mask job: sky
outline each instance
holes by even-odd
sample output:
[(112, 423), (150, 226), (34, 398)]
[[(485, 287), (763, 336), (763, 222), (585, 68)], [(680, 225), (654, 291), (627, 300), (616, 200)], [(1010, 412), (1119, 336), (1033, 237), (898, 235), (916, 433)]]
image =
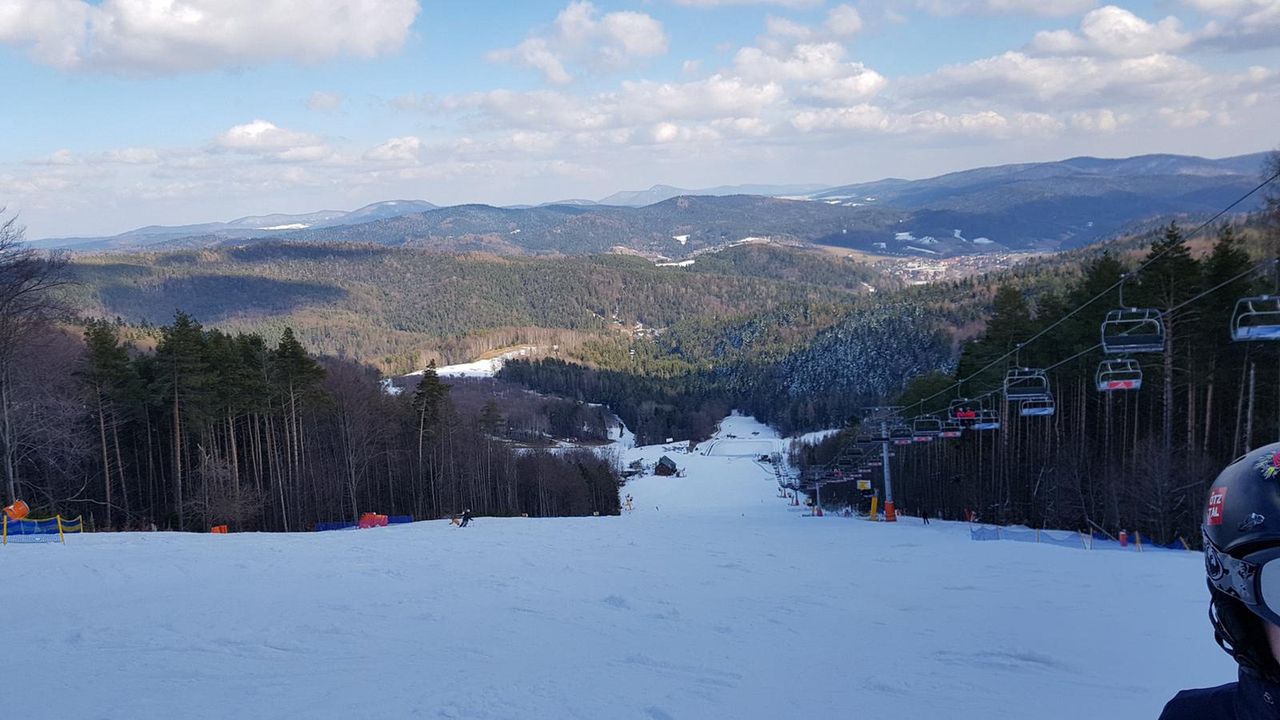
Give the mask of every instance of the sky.
[(1280, 144), (1280, 0), (1138, 0), (1111, 5), (1093, 0), (518, 0), (0, 0), (0, 86), (8, 90), (0, 120), (0, 206), (18, 215), (30, 238), (110, 234), (141, 226), (229, 220), (246, 215), (342, 210), (390, 199), (518, 204), (601, 196), (661, 184), (692, 188), (745, 183), (851, 183), (890, 177), (920, 178), (983, 165), (1164, 152), (1220, 157), (1269, 150)]

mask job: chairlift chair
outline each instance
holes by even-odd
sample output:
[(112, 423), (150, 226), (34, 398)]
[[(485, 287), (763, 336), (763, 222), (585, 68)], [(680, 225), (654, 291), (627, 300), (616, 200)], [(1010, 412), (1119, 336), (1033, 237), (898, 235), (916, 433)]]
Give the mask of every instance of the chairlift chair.
[(1129, 358), (1108, 359), (1101, 362), (1094, 379), (1099, 392), (1110, 392), (1141, 389), (1143, 376), (1141, 367), (1136, 360)]
[(943, 423), (940, 433), (940, 437), (947, 439), (956, 439), (962, 437), (962, 425), (958, 422), (949, 420)]
[(904, 424), (897, 424), (890, 429), (889, 439), (895, 445), (909, 445), (912, 441), (912, 429)]
[(998, 414), (992, 409), (982, 409), (977, 411), (977, 417), (972, 426), (974, 430), (985, 431), (999, 430), (1001, 426)]
[(957, 398), (950, 403), (948, 414), (949, 420), (966, 425), (972, 425), (977, 419), (978, 413), (980, 409), (978, 403), (967, 398)]
[(1050, 396), (1049, 380), (1044, 370), (1025, 368), (1016, 368), (1008, 371), (1004, 384), (1004, 393), (1007, 401), (1016, 401), (1040, 400)]
[(1021, 402), (1019, 409), (1019, 414), (1023, 417), (1043, 417), (1055, 415), (1056, 409), (1056, 404), (1054, 399), (1051, 395), (1045, 397), (1025, 400)]
[(1101, 327), (1101, 339), (1104, 351), (1109, 354), (1158, 353), (1164, 351), (1166, 335), (1161, 310), (1146, 308), (1128, 308), (1109, 311)]
[(1231, 328), (1233, 341), (1273, 341), (1280, 340), (1280, 296), (1267, 296), (1242, 298), (1237, 301), (1233, 314)]
[(913, 441), (919, 443), (930, 442), (935, 438), (941, 435), (942, 427), (941, 421), (936, 418), (928, 417), (923, 418), (918, 418), (913, 421)]

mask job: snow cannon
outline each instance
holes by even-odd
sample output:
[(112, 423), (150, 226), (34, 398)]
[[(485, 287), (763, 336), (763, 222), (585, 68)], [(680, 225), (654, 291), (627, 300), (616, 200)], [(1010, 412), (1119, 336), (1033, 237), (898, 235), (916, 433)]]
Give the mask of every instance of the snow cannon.
[(25, 501), (17, 500), (3, 510), (10, 520), (17, 521), (24, 519), (29, 515), (30, 510), (28, 505)]

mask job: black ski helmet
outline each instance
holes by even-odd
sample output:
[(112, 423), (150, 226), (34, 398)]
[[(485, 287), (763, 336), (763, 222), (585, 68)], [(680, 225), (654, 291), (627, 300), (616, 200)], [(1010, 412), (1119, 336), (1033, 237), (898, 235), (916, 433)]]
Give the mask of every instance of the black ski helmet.
[(1280, 669), (1266, 636), (1264, 621), (1280, 625), (1280, 615), (1260, 601), (1250, 589), (1256, 568), (1239, 563), (1245, 556), (1261, 551), (1280, 547), (1280, 443), (1274, 443), (1249, 452), (1224, 469), (1210, 487), (1202, 525), (1206, 570), (1211, 597), (1210, 617), (1218, 644), (1236, 659), (1241, 666), (1274, 682), (1280, 682)]

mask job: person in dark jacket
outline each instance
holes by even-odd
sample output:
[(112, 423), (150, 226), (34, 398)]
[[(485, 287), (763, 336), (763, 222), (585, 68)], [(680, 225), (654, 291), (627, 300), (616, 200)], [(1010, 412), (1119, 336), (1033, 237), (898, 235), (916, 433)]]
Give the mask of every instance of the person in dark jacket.
[(1280, 589), (1280, 442), (1252, 451), (1227, 467), (1211, 485), (1202, 526), (1207, 580), (1210, 593), (1210, 617), (1216, 642), (1239, 664), (1238, 681), (1209, 689), (1183, 690), (1167, 703), (1159, 720), (1243, 720), (1280, 719)]
[(472, 519), (472, 512), (469, 508), (464, 511), (461, 517), (461, 521), (459, 527), (466, 527)]

